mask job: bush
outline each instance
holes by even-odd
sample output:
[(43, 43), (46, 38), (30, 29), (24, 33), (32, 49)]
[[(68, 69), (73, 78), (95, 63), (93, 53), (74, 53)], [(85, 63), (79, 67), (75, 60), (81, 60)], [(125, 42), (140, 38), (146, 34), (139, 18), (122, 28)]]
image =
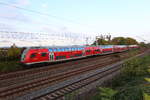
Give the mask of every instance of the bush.
[(0, 60), (3, 61), (17, 60), (21, 59), (20, 58), (22, 49), (20, 48), (14, 48), (12, 47), (4, 51), (2, 50), (0, 50)]
[[(100, 94), (98, 96), (99, 98), (94, 100), (150, 100), (150, 75), (149, 73), (150, 71), (148, 70), (150, 65), (150, 57), (149, 55), (141, 58), (136, 58), (132, 60), (126, 62), (123, 66), (123, 68), (120, 75), (112, 80), (111, 82), (112, 83), (108, 85), (107, 88), (101, 89), (102, 90), (107, 90), (105, 91), (100, 91)], [(110, 93), (115, 93), (112, 95), (110, 95)], [(116, 91), (118, 92), (113, 92)], [(106, 95), (103, 95), (104, 94)]]
[(12, 48), (8, 49), (8, 57), (10, 60), (19, 59), (21, 54), (21, 49), (17, 48)]
[(20, 69), (22, 69), (22, 67), (19, 62), (20, 60), (21, 53), (22, 49), (21, 48), (11, 47), (11, 48), (3, 50), (0, 50), (0, 72), (14, 71)]
[(148, 69), (147, 71), (148, 68), (149, 67), (144, 64), (145, 63), (147, 62), (147, 57), (143, 57), (145, 58), (136, 58), (132, 60), (128, 61), (124, 64), (123, 65), (123, 73), (124, 75), (132, 77), (144, 75), (148, 73)]

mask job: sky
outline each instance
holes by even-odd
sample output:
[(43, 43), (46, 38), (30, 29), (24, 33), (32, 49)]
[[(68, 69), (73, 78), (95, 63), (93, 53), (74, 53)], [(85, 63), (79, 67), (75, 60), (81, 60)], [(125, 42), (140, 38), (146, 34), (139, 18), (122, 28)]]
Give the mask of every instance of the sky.
[[(122, 36), (127, 37), (132, 37), (136, 39), (140, 42), (144, 40), (150, 41), (150, 11), (150, 0), (0, 0), (0, 46), (9, 46), (14, 43), (19, 46), (32, 46), (36, 45), (40, 46), (65, 45), (84, 45), (86, 42), (86, 38), (88, 38), (88, 43), (92, 43), (95, 37), (101, 34), (105, 35), (109, 33), (114, 37)], [(2, 32), (6, 30), (8, 32)], [(12, 33), (17, 32), (19, 33)]]

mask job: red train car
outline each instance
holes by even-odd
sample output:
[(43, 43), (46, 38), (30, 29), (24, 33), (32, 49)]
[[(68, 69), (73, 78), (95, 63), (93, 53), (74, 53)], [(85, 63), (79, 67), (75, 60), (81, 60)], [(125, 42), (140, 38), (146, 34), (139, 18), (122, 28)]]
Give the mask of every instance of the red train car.
[(84, 54), (83, 56), (84, 52), (83, 54), (84, 48), (82, 47), (56, 47), (52, 48), (53, 47), (49, 48), (29, 48), (24, 51), (21, 58), (21, 63), (28, 64), (26, 65), (32, 64), (46, 62), (51, 62), (63, 60), (72, 59), (79, 58), (85, 56)]
[(21, 63), (28, 65), (37, 63), (48, 62), (53, 62), (65, 60), (74, 59), (90, 56), (95, 55), (109, 54), (111, 53), (120, 52), (130, 49), (134, 48), (138, 48), (138, 46), (136, 45), (129, 46), (125, 45), (102, 45), (98, 46), (78, 46), (62, 47), (34, 47), (26, 49), (23, 51), (21, 59)]
[(34, 48), (36, 49), (25, 49), (27, 50), (23, 52), (21, 60), (22, 63), (29, 64), (39, 63), (49, 61), (49, 53), (48, 49), (38, 49)]
[(104, 54), (108, 54), (106, 53), (110, 54), (108, 53), (113, 53), (113, 45), (101, 45), (100, 47), (102, 50), (103, 55)]

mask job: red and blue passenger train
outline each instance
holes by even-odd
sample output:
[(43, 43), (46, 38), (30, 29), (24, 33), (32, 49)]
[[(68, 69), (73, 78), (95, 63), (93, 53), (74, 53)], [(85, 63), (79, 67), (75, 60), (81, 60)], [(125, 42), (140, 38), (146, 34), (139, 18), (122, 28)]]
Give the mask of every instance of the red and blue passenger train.
[(117, 52), (121, 52), (134, 48), (138, 48), (138, 45), (101, 45), (99, 46), (77, 46), (61, 47), (33, 47), (25, 49), (22, 54), (21, 59), (21, 63), (25, 64), (26, 65), (36, 64), (36, 63), (53, 62), (60, 61), (72, 59), (76, 59), (84, 57), (96, 55), (100, 55), (109, 54)]

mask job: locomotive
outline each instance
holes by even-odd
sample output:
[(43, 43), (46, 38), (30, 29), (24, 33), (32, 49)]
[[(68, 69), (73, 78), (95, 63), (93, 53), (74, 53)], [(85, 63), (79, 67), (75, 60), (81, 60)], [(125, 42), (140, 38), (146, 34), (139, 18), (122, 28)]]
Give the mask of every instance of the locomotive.
[(138, 45), (100, 45), (98, 46), (69, 46), (47, 47), (36, 47), (26, 48), (23, 52), (21, 56), (21, 63), (25, 64), (26, 65), (30, 65), (39, 63), (52, 62), (62, 61), (66, 60), (77, 59), (89, 56), (98, 55), (102, 55), (109, 54), (113, 53), (126, 51), (130, 49), (136, 48), (140, 48), (139, 47)]

